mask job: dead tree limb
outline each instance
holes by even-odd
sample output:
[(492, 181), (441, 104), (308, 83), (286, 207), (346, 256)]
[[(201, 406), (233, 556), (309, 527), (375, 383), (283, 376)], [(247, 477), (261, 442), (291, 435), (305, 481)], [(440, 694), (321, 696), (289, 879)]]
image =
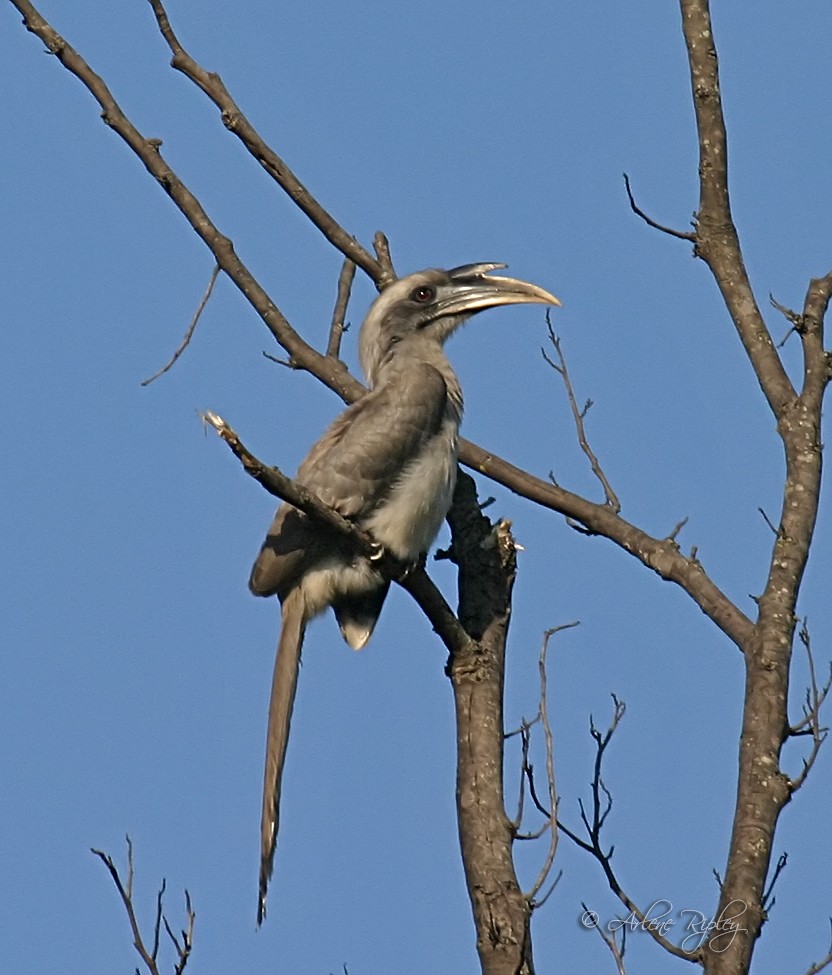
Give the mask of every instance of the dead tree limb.
[(737, 796), (729, 855), (715, 918), (727, 917), (737, 903), (745, 907), (732, 939), (709, 938), (705, 943), (704, 967), (708, 975), (735, 975), (749, 971), (752, 954), (765, 917), (763, 903), (778, 817), (793, 793), (781, 765), (781, 749), (788, 730), (787, 700), (790, 664), (795, 631), (797, 599), (816, 522), (821, 478), (820, 408), (830, 374), (823, 344), (823, 321), (830, 299), (831, 276), (811, 281), (805, 301), (801, 337), (804, 361), (802, 389), (798, 392), (791, 383), (765, 323), (745, 269), (738, 233), (732, 218), (729, 197), (727, 132), (722, 108), (717, 54), (708, 0), (681, 0), (682, 22), (686, 42), (699, 143), (700, 202), (695, 225), (695, 252), (710, 268), (775, 421), (784, 449), (786, 471), (783, 500), (764, 590), (759, 599), (757, 620), (741, 642), (746, 671)]

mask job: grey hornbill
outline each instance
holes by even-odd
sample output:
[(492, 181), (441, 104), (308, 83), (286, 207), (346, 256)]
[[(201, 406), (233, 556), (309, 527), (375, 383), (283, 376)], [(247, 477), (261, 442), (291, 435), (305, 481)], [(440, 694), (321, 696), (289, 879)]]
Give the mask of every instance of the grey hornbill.
[[(472, 314), (493, 306), (525, 303), (560, 304), (552, 294), (528, 282), (488, 274), (506, 265), (483, 262), (446, 270), (430, 269), (415, 273), (391, 283), (372, 303), (359, 334), (359, 358), (371, 391), (340, 414), (299, 467), (296, 480), (326, 503), (365, 529), (381, 547), (405, 562), (418, 560), (431, 545), (449, 508), (456, 478), (458, 433), (464, 403), (459, 382), (443, 350), (444, 341)], [(263, 920), (278, 831), (280, 787), (304, 635), (308, 621), (331, 605), (346, 643), (358, 650), (370, 639), (390, 584), (371, 561), (289, 504), (280, 505), (251, 572), (249, 587), (258, 596), (279, 596), (282, 618), (269, 710), (261, 830), (261, 856), (258, 924)]]

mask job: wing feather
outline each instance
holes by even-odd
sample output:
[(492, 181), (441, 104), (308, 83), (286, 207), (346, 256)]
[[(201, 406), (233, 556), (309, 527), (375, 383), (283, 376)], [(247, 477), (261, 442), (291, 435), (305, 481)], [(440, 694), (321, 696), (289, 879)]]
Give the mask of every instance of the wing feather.
[[(447, 392), (445, 381), (437, 369), (425, 362), (408, 366), (350, 406), (334, 421), (301, 464), (296, 479), (345, 516), (360, 521), (370, 515), (386, 498), (402, 470), (417, 455), (424, 444), (439, 431), (445, 415)], [(283, 596), (308, 568), (332, 547), (334, 541), (292, 506), (284, 504), (279, 507), (253, 568), (249, 584), (254, 594)]]

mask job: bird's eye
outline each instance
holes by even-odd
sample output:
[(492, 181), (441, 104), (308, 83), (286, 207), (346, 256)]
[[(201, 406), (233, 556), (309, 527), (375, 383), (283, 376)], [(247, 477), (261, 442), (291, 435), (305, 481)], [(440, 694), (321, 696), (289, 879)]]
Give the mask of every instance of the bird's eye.
[(420, 303), (425, 303), (432, 300), (435, 296), (435, 288), (426, 285), (415, 288), (411, 294), (411, 300)]

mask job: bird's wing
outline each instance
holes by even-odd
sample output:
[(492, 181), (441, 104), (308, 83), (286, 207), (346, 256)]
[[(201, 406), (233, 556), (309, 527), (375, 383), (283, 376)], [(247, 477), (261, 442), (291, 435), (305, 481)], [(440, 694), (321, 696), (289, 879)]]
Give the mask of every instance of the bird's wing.
[[(438, 432), (445, 412), (446, 386), (441, 374), (429, 364), (417, 363), (410, 366), (393, 380), (375, 388), (342, 413), (314, 446), (298, 470), (297, 480), (346, 517), (360, 519), (374, 510), (388, 494), (398, 475), (426, 441)], [(292, 506), (284, 504), (278, 509), (251, 573), (249, 584), (255, 594), (284, 596), (310, 565), (314, 564), (333, 543), (333, 539)]]
[(447, 389), (441, 374), (430, 364), (416, 363), (372, 391), (345, 411), (331, 426), (310, 452), (298, 471), (298, 480), (346, 517), (361, 518), (373, 510), (385, 499), (397, 477), (426, 441), (438, 432), (445, 412)]

